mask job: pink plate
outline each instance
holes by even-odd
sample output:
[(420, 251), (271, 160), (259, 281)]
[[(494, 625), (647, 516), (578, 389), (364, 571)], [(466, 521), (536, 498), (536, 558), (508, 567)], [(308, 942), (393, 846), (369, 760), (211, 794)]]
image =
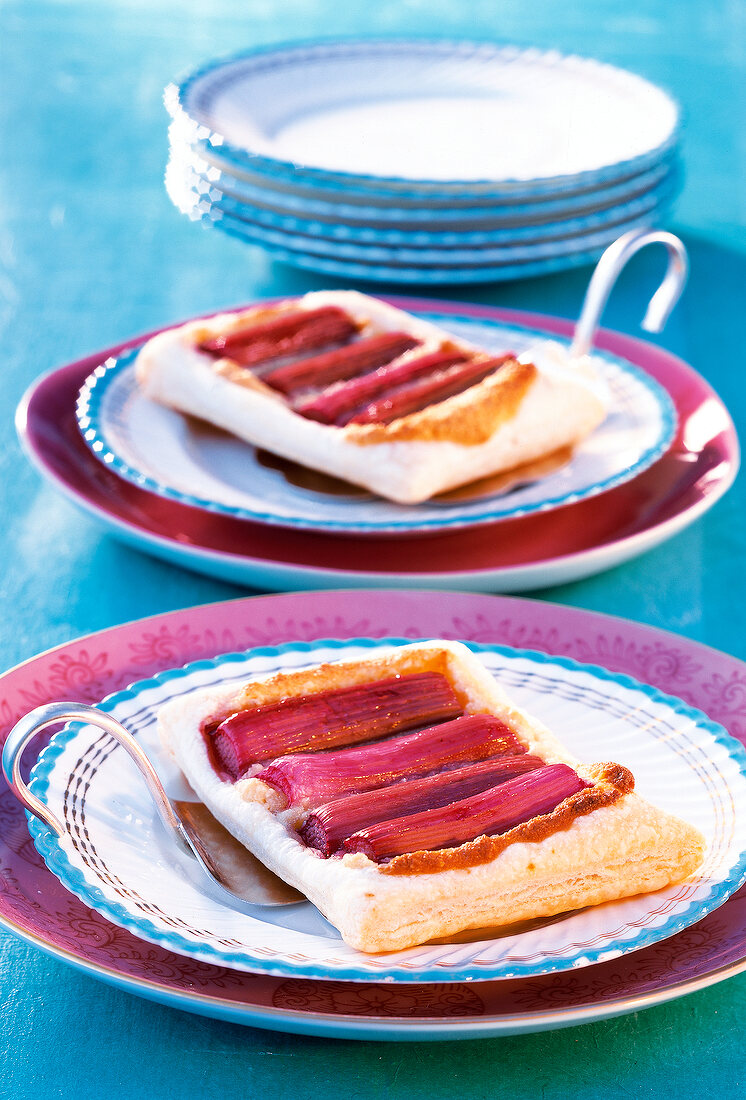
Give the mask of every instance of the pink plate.
[[(710, 386), (685, 363), (651, 344), (602, 330), (596, 344), (636, 364), (665, 386), (676, 406), (680, 426), (670, 450), (651, 467), (631, 481), (603, 494), (603, 507), (593, 498), (546, 513), (498, 521), (468, 530), (443, 533), (360, 537), (282, 529), (212, 513), (162, 498), (125, 481), (104, 467), (82, 442), (75, 415), (75, 401), (81, 384), (95, 366), (146, 339), (140, 337), (49, 373), (31, 388), (18, 409), (18, 430), (30, 459), (53, 484), (122, 538), (158, 556), (223, 579), (270, 589), (320, 587), (397, 585), (515, 591), (574, 580), (620, 563), (671, 537), (713, 505), (731, 485), (739, 465), (738, 441), (730, 416)], [(438, 312), (489, 318), (550, 333), (571, 335), (572, 323), (546, 316), (438, 301)], [(433, 302), (394, 298), (394, 304), (421, 311)]]
[[(23, 812), (8, 788), (0, 792), (0, 923), (43, 950), (123, 989), (176, 1007), (237, 1022), (279, 1030), (374, 1039), (446, 1039), (491, 1036), (560, 1027), (631, 1012), (696, 991), (746, 969), (746, 886), (697, 924), (669, 939), (608, 963), (542, 977), (441, 986), (277, 978), (234, 971), (173, 954), (108, 923), (66, 891), (44, 865), (31, 840)], [(91, 702), (157, 671), (230, 650), (331, 637), (438, 636), (530, 648), (604, 666), (615, 673), (626, 673), (698, 707), (742, 741), (746, 741), (746, 665), (691, 641), (644, 626), (549, 603), (469, 594), (379, 590), (373, 600), (368, 592), (344, 591), (258, 597), (180, 611), (110, 629), (48, 651), (2, 676), (1, 741), (17, 718), (32, 707), (61, 697)]]

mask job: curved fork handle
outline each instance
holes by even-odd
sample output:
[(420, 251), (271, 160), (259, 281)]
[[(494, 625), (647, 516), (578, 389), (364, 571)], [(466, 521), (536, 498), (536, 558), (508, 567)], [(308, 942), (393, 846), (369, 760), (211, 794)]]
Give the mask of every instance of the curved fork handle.
[(2, 767), (5, 777), (15, 795), (31, 813), (42, 820), (59, 838), (64, 834), (65, 828), (51, 810), (28, 789), (20, 774), (21, 757), (26, 746), (36, 735), (52, 725), (72, 721), (80, 721), (97, 727), (108, 733), (122, 745), (139, 769), (150, 791), (164, 825), (174, 835), (181, 848), (191, 852), (191, 848), (185, 836), (183, 828), (149, 759), (139, 744), (117, 720), (107, 713), (89, 705), (69, 702), (58, 702), (40, 706), (21, 718), (10, 732), (3, 748)]
[(608, 247), (599, 261), (588, 286), (580, 317), (576, 326), (571, 351), (572, 357), (581, 357), (589, 353), (609, 295), (621, 271), (633, 255), (648, 244), (659, 243), (665, 245), (669, 258), (668, 267), (662, 282), (649, 303), (642, 325), (646, 331), (661, 332), (687, 281), (689, 266), (685, 247), (677, 237), (667, 232), (636, 229), (625, 234)]

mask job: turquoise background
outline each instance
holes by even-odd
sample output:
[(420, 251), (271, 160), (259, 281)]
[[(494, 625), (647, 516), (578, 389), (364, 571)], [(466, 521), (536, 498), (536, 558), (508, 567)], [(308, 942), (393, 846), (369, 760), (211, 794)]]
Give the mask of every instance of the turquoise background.
[[(738, 0), (587, 0), (570, 6), (548, 0), (347, 0), (218, 0), (199, 6), (192, 0), (6, 0), (0, 7), (0, 334), (0, 490), (4, 522), (0, 528), (0, 663), (4, 668), (77, 635), (148, 614), (245, 593), (244, 589), (192, 575), (123, 547), (43, 484), (22, 458), (12, 427), (13, 410), (28, 384), (44, 371), (157, 325), (265, 295), (288, 294), (340, 284), (273, 263), (259, 250), (192, 225), (172, 208), (161, 183), (168, 149), (161, 90), (170, 79), (211, 57), (264, 43), (326, 35), (409, 32), (492, 38), (590, 55), (633, 69), (670, 89), (683, 105), (687, 181), (670, 225), (689, 246), (693, 274), (684, 298), (658, 342), (691, 363), (717, 389), (740, 428), (746, 400), (743, 323), (746, 303), (746, 5)], [(743, 1034), (746, 979), (737, 978), (672, 1004), (616, 1020), (550, 1033), (476, 1042), (408, 1045), (304, 1038), (224, 1024), (151, 1004), (82, 975), (0, 931), (1, 1026), (0, 1096), (89, 1098), (112, 1090), (125, 1097), (272, 1095), (282, 1098), (403, 1096), (458, 1097), (737, 1096), (746, 1080)], [(641, 558), (597, 577), (533, 595), (642, 620), (746, 658), (742, 575), (746, 561), (743, 479), (694, 527)], [(438, 292), (442, 296), (576, 317), (589, 274), (587, 269), (543, 279)], [(645, 304), (664, 267), (656, 251), (637, 257), (623, 275), (604, 317), (605, 325), (637, 335)]]

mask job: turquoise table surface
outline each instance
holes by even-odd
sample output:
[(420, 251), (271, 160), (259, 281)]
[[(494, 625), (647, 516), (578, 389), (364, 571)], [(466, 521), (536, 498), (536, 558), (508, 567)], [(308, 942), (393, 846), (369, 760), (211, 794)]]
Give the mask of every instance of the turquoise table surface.
[[(2, 498), (0, 660), (3, 669), (76, 636), (157, 612), (248, 594), (246, 590), (180, 570), (122, 545), (43, 483), (22, 456), (13, 428), (13, 409), (34, 377), (56, 366), (176, 319), (261, 297), (333, 286), (335, 282), (271, 262), (260, 250), (194, 226), (173, 209), (162, 186), (167, 146), (162, 90), (170, 79), (207, 59), (257, 44), (327, 35), (409, 32), (492, 38), (589, 55), (632, 69), (670, 89), (683, 106), (686, 184), (669, 226), (684, 239), (691, 257), (691, 281), (665, 332), (653, 340), (693, 365), (721, 395), (738, 427), (745, 423), (744, 322), (746, 315), (746, 6), (738, 0), (585, 0), (566, 6), (551, 0), (376, 0), (211, 0), (6, 0), (0, 6), (0, 335), (0, 493)], [(3, 930), (0, 934), (0, 1096), (88, 1098), (106, 1093), (131, 1098), (254, 1096), (447, 1097), (737, 1096), (746, 1086), (744, 1031), (746, 976), (646, 1011), (558, 1031), (484, 1040), (407, 1044), (304, 1037), (214, 1021), (148, 1002), (76, 971)], [(746, 502), (742, 477), (706, 517), (655, 551), (598, 576), (531, 596), (644, 621), (746, 659)], [(585, 269), (540, 279), (438, 292), (439, 296), (576, 317), (590, 273)], [(662, 272), (663, 258), (653, 250), (631, 261), (603, 317), (608, 328), (636, 335), (648, 296)]]

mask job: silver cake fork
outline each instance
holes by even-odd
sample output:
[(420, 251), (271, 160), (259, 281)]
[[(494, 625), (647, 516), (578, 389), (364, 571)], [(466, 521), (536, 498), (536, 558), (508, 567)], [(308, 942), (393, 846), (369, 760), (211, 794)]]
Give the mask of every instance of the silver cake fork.
[(234, 907), (246, 908), (290, 905), (305, 901), (304, 896), (273, 874), (227, 831), (200, 801), (173, 800), (169, 798), (151, 761), (141, 746), (120, 722), (104, 711), (89, 705), (69, 702), (55, 702), (38, 707), (20, 719), (10, 732), (3, 748), (2, 763), (3, 772), (12, 790), (28, 811), (43, 821), (57, 837), (64, 836), (65, 828), (48, 806), (29, 790), (21, 775), (21, 760), (24, 749), (35, 736), (51, 726), (74, 721), (92, 725), (105, 731), (123, 747), (139, 769), (154, 801), (160, 819), (181, 853), (195, 860), (209, 880), (219, 899)]

